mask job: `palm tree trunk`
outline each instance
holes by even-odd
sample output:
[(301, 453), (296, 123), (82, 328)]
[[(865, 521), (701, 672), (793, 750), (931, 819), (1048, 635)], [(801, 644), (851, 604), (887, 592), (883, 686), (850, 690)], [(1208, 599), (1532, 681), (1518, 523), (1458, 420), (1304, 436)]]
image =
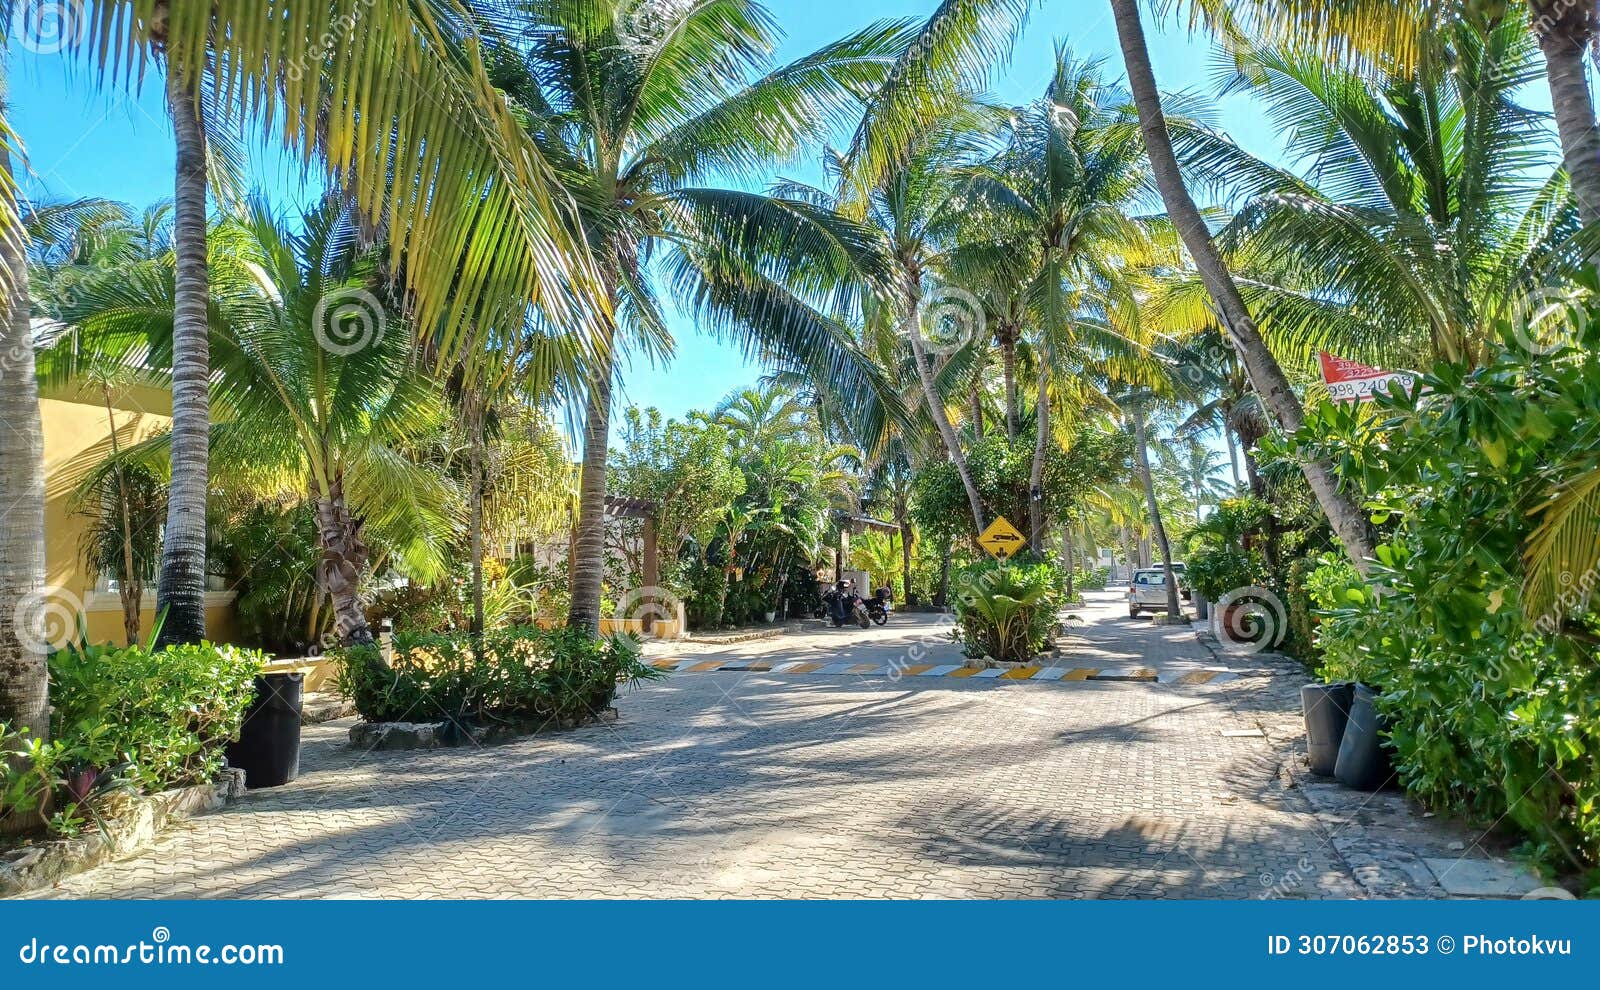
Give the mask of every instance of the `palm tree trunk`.
[(314, 494), (314, 505), (322, 556), (318, 569), (319, 582), (329, 597), (334, 611), (334, 630), (343, 645), (369, 644), (374, 641), (359, 599), (360, 582), (371, 554), (360, 533), (360, 525), (350, 512), (344, 498), (341, 478), (334, 476), (327, 492)]
[(1133, 412), (1137, 465), (1156, 544), (1161, 556), (1167, 595), (1167, 612), (1169, 617), (1177, 618), (1181, 613), (1177, 583), (1173, 569), (1169, 543), (1153, 485), (1153, 480), (1149, 464), (1144, 413), (1142, 408), (1136, 406)]
[(1018, 399), (1016, 380), (1016, 350), (1017, 342), (1015, 332), (1008, 330), (1002, 337), (1002, 346), (1005, 401), (1006, 433), (1008, 440), (1015, 441), (1019, 428)]
[(484, 630), (483, 543), (483, 480), (482, 475), (483, 413), (481, 398), (475, 393), (470, 393), (467, 400), (470, 405), (468, 426), (470, 433), (469, 469), (470, 473), (469, 550), (471, 560), (472, 612), (470, 631), (474, 637), (481, 636)]
[(205, 638), (206, 519), (209, 467), (209, 380), (206, 139), (199, 113), (198, 83), (185, 79), (176, 65), (167, 73), (167, 93), (176, 144), (173, 244), (176, 265), (173, 346), (171, 452), (171, 483), (157, 590), (156, 614), (162, 616), (158, 644), (162, 646), (197, 642)]
[[(9, 291), (2, 294), (7, 309), (0, 324), (0, 421), (7, 426), (7, 441), (0, 445), (0, 504), (9, 507), (0, 530), (0, 669), (0, 723), (19, 733), (42, 739), (49, 737), (48, 679), (45, 650), (24, 620), (28, 602), (41, 592), (45, 581), (43, 445), (33, 350), (28, 273), (19, 229), (0, 236), (0, 258), (9, 276)], [(30, 830), (41, 821), (38, 815), (0, 816), (0, 834)], [(12, 173), (8, 147), (0, 141), (0, 169), (8, 180)]]
[(121, 526), (122, 573), (118, 582), (119, 598), (123, 611), (125, 637), (128, 645), (138, 643), (140, 628), (140, 613), (142, 602), (142, 582), (135, 571), (130, 507), (124, 468), (119, 459), (120, 452), (113, 399), (109, 384), (103, 383), (102, 390), (108, 418), (110, 452), (113, 459)]
[(897, 514), (901, 540), (901, 556), (903, 587), (903, 602), (907, 607), (913, 603), (912, 582), (912, 557), (911, 552), (913, 535), (912, 528), (903, 510)]
[[(1136, 0), (1111, 0), (1121, 48), (1156, 183), (1168, 212), (1223, 319), (1224, 324), (1255, 389), (1280, 428), (1291, 433), (1301, 428), (1304, 411), (1288, 380), (1260, 334), (1186, 186), (1172, 145), (1153, 71)], [(1307, 458), (1300, 466), (1333, 530), (1356, 567), (1365, 572), (1373, 552), (1373, 540), (1366, 515), (1356, 503), (1339, 490), (1338, 481), (1328, 461)]]
[(1068, 520), (1062, 527), (1062, 554), (1066, 579), (1066, 600), (1070, 602), (1076, 599), (1075, 587), (1074, 540), (1072, 523), (1069, 516)]
[(973, 376), (973, 384), (969, 394), (970, 414), (975, 440), (983, 440), (985, 433), (983, 400), (984, 378), (986, 371), (985, 352), (980, 349), (975, 365)]
[(1045, 526), (1043, 515), (1043, 474), (1049, 438), (1050, 399), (1048, 392), (1048, 362), (1040, 360), (1038, 392), (1036, 403), (1036, 437), (1030, 473), (1029, 510), (1030, 548), (1037, 552), (1042, 552)]
[[(568, 626), (598, 635), (601, 612), (601, 595), (604, 572), (604, 516), (613, 370), (612, 347), (614, 332), (608, 321), (601, 344), (603, 351), (590, 384), (586, 410), (583, 460), (580, 473), (579, 502), (573, 546), (573, 565), (569, 580), (571, 591)], [(617, 292), (608, 293), (615, 306)]]
[(929, 412), (935, 423), (949, 455), (958, 472), (968, 499), (974, 522), (975, 534), (981, 532), (985, 527), (982, 502), (971, 476), (965, 456), (960, 447), (943, 402), (939, 396), (923, 342), (920, 307), (921, 292), (920, 277), (913, 274), (908, 276), (906, 293), (907, 311), (907, 336), (910, 340), (917, 371)]
[(1243, 484), (1240, 472), (1239, 452), (1234, 429), (1231, 423), (1225, 420), (1223, 424), (1223, 431), (1229, 455), (1231, 472), (1234, 488), (1237, 490)]
[(1569, 0), (1530, 0), (1535, 31), (1545, 57), (1547, 81), (1566, 168), (1582, 222), (1587, 226), (1600, 221), (1600, 134), (1597, 130), (1595, 109), (1587, 82), (1584, 57), (1595, 35), (1594, 3)]

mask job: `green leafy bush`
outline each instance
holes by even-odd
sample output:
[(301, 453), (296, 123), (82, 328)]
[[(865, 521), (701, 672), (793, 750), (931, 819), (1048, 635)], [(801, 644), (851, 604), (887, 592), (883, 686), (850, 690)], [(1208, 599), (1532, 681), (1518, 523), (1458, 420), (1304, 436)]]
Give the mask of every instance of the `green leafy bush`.
[(245, 713), (254, 696), (254, 680), (266, 659), (261, 652), (204, 643), (153, 650), (145, 647), (77, 646), (54, 653), (49, 662), (53, 738), (74, 747), (75, 760), (98, 769), (126, 763), (128, 777), (143, 791), (149, 792), (211, 780), (222, 766), (224, 745), (237, 736)]
[(1591, 341), (1588, 346), (1536, 358), (1504, 352), (1474, 372), (1444, 364), (1425, 376), (1426, 397), (1381, 397), (1376, 418), (1330, 407), (1314, 410), (1292, 444), (1334, 457), (1344, 478), (1361, 480), (1375, 521), (1392, 528), (1365, 583), (1343, 564), (1324, 564), (1308, 580), (1308, 591), (1319, 608), (1317, 638), (1324, 677), (1361, 679), (1379, 689), (1398, 771), (1409, 790), (1427, 803), (1524, 836), (1530, 853), (1549, 864), (1594, 874), (1600, 866), (1600, 671), (1595, 648), (1600, 621), (1582, 600), (1541, 615), (1525, 607), (1523, 553), (1554, 479), (1567, 478), (1591, 463), (1594, 396), (1600, 395), (1600, 357)]
[(392, 660), (385, 664), (375, 644), (336, 650), (339, 687), (366, 721), (433, 721), (447, 718), (464, 724), (492, 721), (540, 721), (576, 718), (596, 713), (609, 705), (619, 685), (660, 677), (662, 672), (641, 663), (636, 643), (626, 637), (596, 638), (578, 630), (516, 627), (486, 633), (477, 643), (467, 634), (396, 634)]
[(258, 652), (204, 643), (155, 651), (146, 647), (77, 646), (57, 652), (49, 660), (52, 719), (50, 741), (23, 737), (0, 724), (5, 751), (0, 753), (0, 815), (33, 813), (47, 806), (54, 811), (48, 824), (52, 832), (75, 835), (86, 819), (96, 819), (101, 798), (126, 788), (148, 793), (212, 780), (222, 767), (225, 744), (236, 738), (265, 657)]
[(1110, 577), (1111, 568), (1107, 566), (1097, 566), (1092, 568), (1076, 570), (1074, 576), (1074, 587), (1079, 590), (1105, 590)]
[(1210, 546), (1192, 553), (1186, 562), (1185, 577), (1191, 588), (1211, 601), (1217, 601), (1230, 592), (1242, 588), (1267, 586), (1270, 581), (1270, 573), (1262, 555), (1256, 550), (1248, 550), (1233, 546)]
[(965, 567), (955, 578), (953, 601), (957, 635), (969, 657), (1015, 662), (1029, 660), (1039, 654), (1051, 640), (1065, 597), (1064, 580), (1060, 571), (1051, 563), (1006, 563), (983, 561)]

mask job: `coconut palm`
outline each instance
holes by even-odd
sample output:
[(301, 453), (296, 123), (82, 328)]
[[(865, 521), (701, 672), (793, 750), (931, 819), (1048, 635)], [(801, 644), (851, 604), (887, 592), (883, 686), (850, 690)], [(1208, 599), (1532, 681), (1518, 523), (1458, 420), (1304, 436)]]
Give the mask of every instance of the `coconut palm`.
[(1588, 85), (1586, 59), (1596, 39), (1600, 20), (1594, 3), (1581, 0), (1429, 0), (1340, 0), (1192, 0), (1195, 15), (1227, 36), (1242, 36), (1267, 45), (1291, 47), (1362, 69), (1405, 75), (1449, 62), (1448, 46), (1453, 32), (1463, 25), (1488, 34), (1510, 24), (1513, 30), (1532, 33), (1544, 57), (1544, 69), (1564, 162), (1584, 226), (1600, 222), (1600, 135), (1593, 98)]
[[(0, 451), (0, 504), (7, 506), (0, 530), (0, 636), (0, 723), (8, 730), (45, 738), (48, 734), (48, 681), (44, 638), (33, 633), (30, 604), (41, 592), (45, 581), (43, 448), (34, 357), (28, 271), (12, 173), (12, 133), (5, 121), (4, 80), (0, 78), (0, 306), (0, 418), (11, 435)], [(22, 830), (36, 824), (19, 816), (0, 817), (0, 831)]]
[[(1217, 236), (1240, 280), (1241, 292), (1278, 356), (1307, 368), (1320, 348), (1390, 367), (1424, 367), (1439, 359), (1478, 364), (1495, 342), (1487, 338), (1497, 323), (1510, 322), (1529, 292), (1559, 289), (1571, 269), (1570, 243), (1579, 226), (1564, 177), (1550, 157), (1541, 116), (1518, 106), (1512, 97), (1536, 70), (1532, 39), (1520, 25), (1508, 21), (1487, 35), (1463, 23), (1450, 27), (1451, 70), (1375, 79), (1292, 51), (1256, 49), (1236, 53), (1235, 88), (1255, 94), (1288, 139), (1289, 152), (1308, 179), (1269, 166), (1210, 137), (1192, 143), (1215, 177), (1244, 199), (1235, 217)], [(1203, 288), (1189, 279), (1169, 320), (1178, 326), (1211, 322)]]
[(597, 262), (611, 317), (601, 322), (603, 349), (588, 379), (570, 620), (575, 627), (597, 629), (601, 589), (607, 448), (617, 353), (632, 349), (659, 358), (671, 352), (654, 275), (664, 276), (714, 333), (741, 341), (750, 353), (785, 355), (840, 395), (863, 396), (876, 380), (868, 363), (855, 354), (847, 329), (800, 291), (838, 268), (864, 237), (854, 227), (800, 200), (702, 184), (712, 177), (749, 176), (760, 165), (793, 157), (808, 139), (819, 137), (882, 82), (904, 31), (894, 25), (877, 25), (761, 76), (777, 40), (772, 17), (753, 0), (720, 0), (640, 11), (628, 0), (552, 0), (545, 2), (483, 3), (480, 10), (497, 35), (490, 72), (524, 120), (524, 131), (553, 165), (578, 204), (583, 234)]
[(1174, 468), (1185, 480), (1194, 500), (1194, 520), (1197, 526), (1202, 520), (1202, 509), (1207, 502), (1215, 503), (1229, 492), (1221, 478), (1223, 467), (1223, 455), (1193, 438), (1167, 440), (1167, 447), (1176, 462)]
[[(1280, 428), (1290, 433), (1298, 431), (1304, 422), (1303, 408), (1278, 360), (1266, 344), (1189, 191), (1173, 146), (1151, 63), (1137, 0), (1111, 0), (1118, 36), (1154, 177), (1172, 222), (1176, 226), (1258, 394)], [(1341, 488), (1330, 462), (1307, 456), (1300, 466), (1348, 556), (1363, 569), (1374, 548), (1366, 514)]]
[(571, 237), (565, 205), (553, 195), (554, 180), (535, 147), (520, 134), (483, 75), (472, 19), (458, 0), (330, 0), (308, 3), (281, 0), (215, 5), (153, 0), (94, 0), (80, 13), (86, 27), (70, 39), (112, 86), (136, 86), (154, 61), (162, 65), (176, 148), (173, 242), (177, 263), (176, 360), (173, 367), (173, 476), (158, 592), (163, 642), (193, 641), (204, 636), (203, 584), (208, 412), (206, 182), (215, 132), (249, 124), (321, 163), (329, 179), (351, 197), (367, 227), (389, 229), (390, 261), (412, 291), (409, 299), (422, 326), (443, 323), (453, 350), (462, 346), (467, 325), (520, 323), (529, 305), (564, 321), (595, 310), (592, 271)]
[[(358, 596), (375, 541), (380, 541), (411, 576), (426, 582), (442, 569), (442, 549), (458, 525), (458, 494), (439, 474), (406, 459), (403, 446), (441, 421), (443, 406), (438, 387), (416, 366), (414, 337), (406, 323), (384, 316), (382, 275), (375, 252), (360, 248), (359, 222), (346, 208), (331, 199), (303, 217), (296, 234), (260, 200), (250, 203), (244, 216), (213, 230), (208, 346), (215, 359), (209, 400), (220, 413), (206, 440), (219, 466), (251, 486), (310, 498), (322, 554), (317, 576), (333, 607), (335, 632), (345, 644), (372, 640)], [(176, 353), (176, 258), (173, 252), (78, 288), (77, 301), (62, 311), (81, 339), (129, 354), (144, 352), (158, 366)], [(141, 456), (159, 443), (176, 455), (173, 438), (161, 437), (128, 456)]]
[[(1039, 490), (1052, 429), (1052, 394), (1059, 391), (1066, 413), (1083, 404), (1084, 395), (1068, 396), (1099, 375), (1133, 381), (1156, 370), (1139, 342), (1136, 299), (1141, 271), (1160, 260), (1177, 261), (1163, 222), (1137, 215), (1149, 181), (1143, 148), (1132, 136), (1126, 94), (1102, 80), (1098, 63), (1076, 60), (1064, 45), (1057, 48), (1055, 72), (1042, 98), (1012, 115), (1005, 150), (975, 170), (970, 190), (991, 230), (989, 241), (974, 239), (952, 251), (954, 271), (965, 267), (962, 253), (976, 251), (983, 257), (1029, 258), (1035, 263), (1024, 288), (1028, 321), (1039, 328), (1033, 346), (1037, 367), (1032, 488)], [(1030, 537), (1038, 550), (1044, 533), (1040, 498), (1030, 501)]]

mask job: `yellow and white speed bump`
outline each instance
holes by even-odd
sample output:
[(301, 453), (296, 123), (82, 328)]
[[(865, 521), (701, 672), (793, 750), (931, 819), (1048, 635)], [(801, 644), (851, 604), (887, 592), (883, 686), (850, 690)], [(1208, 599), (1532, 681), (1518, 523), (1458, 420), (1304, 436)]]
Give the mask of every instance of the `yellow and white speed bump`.
[(957, 678), (1003, 681), (1042, 681), (1057, 682), (1112, 681), (1190, 685), (1221, 683), (1236, 678), (1238, 674), (1224, 667), (1190, 667), (1162, 670), (1152, 667), (1126, 667), (1108, 668), (1052, 666), (1034, 666), (1008, 669), (967, 667), (959, 664), (933, 664), (901, 665), (839, 661), (830, 663), (797, 661), (773, 663), (767, 660), (706, 660), (665, 658), (652, 661), (650, 666), (678, 673), (731, 672), (756, 672), (788, 675), (794, 674), (851, 675), (870, 677), (902, 676)]

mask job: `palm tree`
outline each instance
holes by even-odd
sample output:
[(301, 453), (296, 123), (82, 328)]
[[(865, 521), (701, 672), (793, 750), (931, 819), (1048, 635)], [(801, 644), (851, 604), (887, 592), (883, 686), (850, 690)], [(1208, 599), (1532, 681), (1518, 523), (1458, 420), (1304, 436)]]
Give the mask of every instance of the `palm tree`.
[(1209, 501), (1214, 502), (1224, 495), (1225, 489), (1219, 477), (1223, 469), (1221, 453), (1207, 447), (1192, 437), (1168, 442), (1177, 461), (1177, 468), (1186, 480), (1193, 496), (1195, 513), (1193, 518), (1197, 526), (1202, 520), (1202, 508)]
[(272, 0), (219, 7), (166, 0), (96, 0), (81, 16), (88, 26), (74, 42), (112, 85), (136, 86), (153, 58), (162, 62), (177, 151), (174, 245), (178, 262), (178, 356), (173, 368), (173, 481), (157, 598), (166, 614), (162, 642), (190, 641), (204, 636), (204, 527), (207, 463), (206, 197), (209, 128), (251, 123), (311, 156), (317, 152), (330, 181), (350, 196), (369, 231), (389, 229), (390, 263), (404, 277), (420, 325), (443, 324), (451, 352), (461, 347), (468, 324), (518, 324), (529, 305), (564, 321), (605, 307), (591, 304), (593, 277), (586, 254), (574, 248), (566, 206), (554, 196), (555, 182), (535, 147), (521, 137), (483, 75), (471, 18), (458, 0), (325, 0), (320, 4)]
[[(216, 360), (208, 398), (221, 413), (206, 438), (219, 466), (252, 485), (310, 499), (322, 552), (317, 577), (333, 608), (335, 632), (345, 644), (372, 640), (358, 594), (378, 539), (412, 576), (426, 582), (442, 570), (442, 549), (458, 522), (458, 493), (436, 473), (407, 459), (403, 446), (442, 420), (440, 391), (416, 366), (414, 339), (407, 324), (384, 317), (383, 280), (374, 251), (361, 249), (358, 218), (331, 199), (302, 218), (300, 233), (293, 232), (260, 201), (250, 203), (245, 216), (214, 229), (208, 323), (213, 329), (208, 347)], [(62, 310), (82, 338), (110, 349), (145, 344), (154, 361), (176, 353), (176, 251), (79, 287), (76, 303)]]
[[(0, 530), (0, 618), (0, 701), (0, 724), (9, 732), (48, 738), (48, 679), (44, 644), (30, 626), (30, 602), (40, 593), (45, 581), (43, 448), (35, 371), (28, 272), (12, 174), (12, 134), (6, 122), (4, 94), (0, 90), (0, 301), (6, 309), (0, 322), (0, 418), (10, 435), (0, 450), (0, 504), (7, 506)], [(0, 831), (30, 828), (35, 822), (13, 816), (0, 819)]]
[[(1289, 51), (1254, 49), (1234, 55), (1239, 70), (1233, 85), (1259, 96), (1310, 180), (1273, 168), (1207, 135), (1182, 136), (1244, 203), (1217, 238), (1240, 281), (1241, 292), (1277, 354), (1309, 368), (1316, 350), (1327, 349), (1389, 367), (1424, 367), (1439, 359), (1478, 364), (1495, 342), (1487, 337), (1499, 319), (1515, 314), (1530, 291), (1561, 288), (1573, 262), (1568, 244), (1579, 225), (1563, 176), (1549, 159), (1543, 121), (1511, 99), (1535, 69), (1532, 40), (1520, 25), (1508, 22), (1486, 35), (1465, 23), (1451, 26), (1451, 71), (1375, 79)], [(1202, 288), (1189, 279), (1160, 307), (1174, 328), (1212, 322)]]
[(1267, 45), (1293, 47), (1370, 71), (1406, 75), (1447, 62), (1446, 49), (1454, 29), (1463, 24), (1489, 34), (1510, 23), (1514, 30), (1532, 31), (1544, 56), (1544, 69), (1565, 166), (1584, 227), (1600, 222), (1600, 136), (1593, 97), (1588, 86), (1586, 59), (1595, 41), (1599, 22), (1594, 4), (1585, 0), (1527, 0), (1526, 4), (1470, 0), (1342, 0), (1337, 4), (1319, 0), (1192, 0), (1197, 15), (1228, 36), (1245, 36)]
[[(1130, 137), (1126, 94), (1100, 79), (1098, 63), (1076, 61), (1064, 46), (1057, 46), (1055, 74), (1041, 99), (1013, 114), (1007, 148), (975, 171), (971, 189), (993, 227), (992, 244), (974, 243), (984, 253), (1036, 259), (1025, 289), (1029, 321), (1037, 324), (1037, 386), (1034, 406), (1035, 440), (1031, 474), (1032, 490), (1039, 493), (1052, 427), (1052, 391), (1081, 386), (1091, 378), (1089, 364), (1129, 381), (1153, 369), (1137, 340), (1136, 291), (1139, 272), (1163, 253), (1160, 224), (1134, 214), (1149, 178), (1143, 148)], [(1030, 500), (1030, 539), (1037, 551), (1043, 540), (1042, 499)]]
[(750, 0), (716, 0), (679, 8), (641, 34), (630, 20), (628, 0), (556, 0), (549, 2), (481, 5), (500, 40), (490, 59), (493, 77), (527, 121), (524, 131), (554, 167), (578, 204), (583, 234), (597, 263), (610, 317), (602, 321), (600, 350), (588, 379), (569, 621), (574, 627), (597, 629), (602, 581), (607, 450), (617, 352), (632, 348), (663, 357), (671, 347), (652, 273), (665, 274), (713, 331), (742, 341), (750, 352), (785, 354), (842, 395), (862, 396), (876, 381), (868, 364), (855, 353), (847, 330), (788, 284), (814, 282), (818, 273), (842, 268), (849, 253), (861, 250), (859, 231), (803, 201), (700, 184), (712, 176), (749, 175), (763, 163), (790, 158), (882, 81), (900, 35), (893, 26), (875, 26), (751, 81), (775, 48), (775, 27), (767, 10)]
[[(878, 289), (865, 311), (867, 322), (909, 344), (911, 367), (921, 394), (921, 405), (962, 482), (976, 531), (982, 531), (989, 521), (949, 413), (946, 388), (940, 382), (953, 363), (984, 330), (984, 306), (961, 286), (940, 278), (963, 225), (969, 169), (979, 161), (982, 133), (974, 129), (982, 124), (971, 106), (933, 125), (876, 184), (864, 190), (852, 190), (845, 178), (841, 197), (827, 201), (847, 215), (862, 220), (876, 235), (874, 263), (882, 272), (875, 277), (863, 269), (850, 275)], [(936, 368), (929, 335), (936, 335), (942, 346), (956, 351)]]
[[(1152, 68), (1137, 0), (1111, 0), (1121, 47), (1154, 177), (1168, 212), (1196, 266), (1257, 393), (1281, 429), (1292, 434), (1304, 424), (1303, 409), (1279, 363), (1266, 344), (1187, 187), (1172, 142)], [(1374, 545), (1365, 512), (1339, 487), (1338, 479), (1328, 461), (1307, 456), (1300, 466), (1341, 544), (1357, 567), (1365, 569)]]
[(1123, 400), (1133, 429), (1135, 440), (1135, 467), (1144, 494), (1149, 523), (1161, 558), (1167, 595), (1167, 615), (1174, 620), (1181, 615), (1181, 606), (1168, 538), (1154, 484), (1150, 463), (1146, 419), (1147, 415), (1146, 406), (1150, 397), (1146, 392), (1135, 392)]
[(735, 454), (756, 451), (774, 442), (798, 439), (806, 429), (804, 418), (809, 411), (797, 395), (783, 386), (742, 389), (727, 397), (705, 418), (726, 428), (734, 444)]

